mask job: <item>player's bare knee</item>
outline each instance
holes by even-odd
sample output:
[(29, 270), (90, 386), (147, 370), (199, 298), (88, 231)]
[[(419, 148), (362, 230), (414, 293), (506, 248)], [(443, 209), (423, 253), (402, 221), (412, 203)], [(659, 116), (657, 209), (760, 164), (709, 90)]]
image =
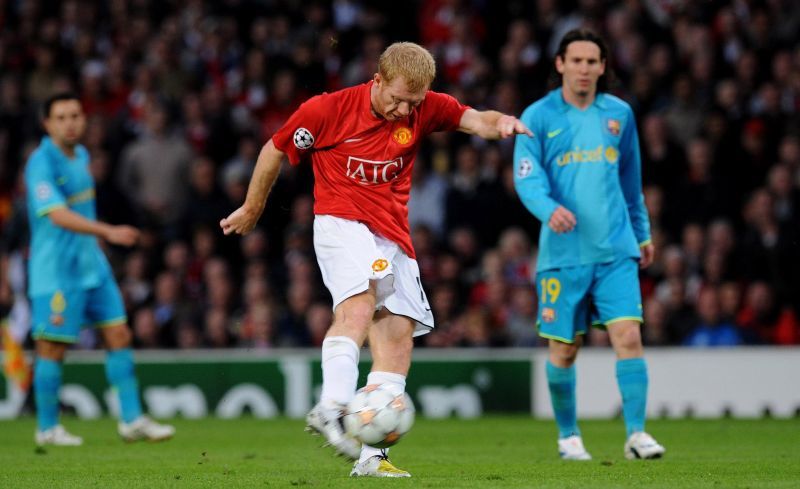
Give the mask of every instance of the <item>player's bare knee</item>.
[(642, 353), (642, 341), (639, 323), (626, 323), (610, 328), (612, 343), (618, 354), (624, 356), (636, 356)]
[(359, 338), (363, 341), (366, 336), (372, 321), (374, 314), (374, 298), (365, 294), (352, 297), (341, 303), (336, 309), (334, 315), (334, 321), (328, 333), (336, 335), (343, 334), (355, 338)]
[(45, 358), (49, 360), (59, 361), (63, 361), (68, 347), (69, 345), (65, 343), (49, 341), (50, 340), (36, 340), (36, 353), (38, 357)]
[(562, 368), (570, 367), (575, 362), (579, 349), (579, 345), (576, 343), (567, 343), (556, 341), (551, 341), (549, 349), (551, 363), (559, 367), (564, 367)]
[(366, 331), (372, 322), (372, 320), (374, 313), (374, 308), (369, 304), (359, 303), (351, 306), (351, 307), (344, 311), (343, 323), (351, 327)]
[(103, 338), (107, 349), (117, 349), (126, 348), (131, 345), (132, 335), (129, 328), (124, 325), (116, 325), (103, 330)]

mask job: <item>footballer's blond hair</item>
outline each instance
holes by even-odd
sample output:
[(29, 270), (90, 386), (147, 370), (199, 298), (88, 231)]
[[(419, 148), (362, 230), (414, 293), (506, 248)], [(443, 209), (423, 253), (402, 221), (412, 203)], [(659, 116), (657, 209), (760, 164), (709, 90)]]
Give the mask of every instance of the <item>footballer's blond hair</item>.
[(430, 52), (418, 44), (410, 42), (398, 42), (392, 44), (385, 49), (379, 58), (378, 69), (380, 75), (388, 84), (398, 77), (402, 77), (405, 81), (409, 90), (415, 92), (429, 88), (436, 74), (435, 62)]

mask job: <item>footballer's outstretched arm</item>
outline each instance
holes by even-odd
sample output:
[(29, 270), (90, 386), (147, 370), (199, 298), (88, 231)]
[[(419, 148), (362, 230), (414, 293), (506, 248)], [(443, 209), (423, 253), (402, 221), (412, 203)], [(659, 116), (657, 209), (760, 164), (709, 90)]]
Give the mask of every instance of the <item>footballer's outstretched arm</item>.
[(47, 214), (50, 219), (55, 225), (76, 233), (89, 234), (102, 238), (112, 244), (126, 246), (133, 246), (138, 240), (139, 236), (139, 232), (135, 227), (124, 225), (113, 225), (87, 218), (65, 207), (56, 207)]
[(284, 154), (274, 146), (271, 138), (263, 147), (259, 155), (248, 189), (247, 195), (244, 204), (228, 216), (220, 221), (221, 228), (226, 235), (233, 233), (240, 234), (247, 234), (252, 230), (263, 212), (269, 193), (278, 176)]
[(501, 139), (509, 137), (516, 134), (526, 134), (529, 136), (534, 136), (529, 128), (518, 119), (516, 117), (492, 110), (484, 111), (478, 111), (470, 108), (465, 111), (461, 118), (458, 130), (465, 133), (477, 135), (486, 139)]

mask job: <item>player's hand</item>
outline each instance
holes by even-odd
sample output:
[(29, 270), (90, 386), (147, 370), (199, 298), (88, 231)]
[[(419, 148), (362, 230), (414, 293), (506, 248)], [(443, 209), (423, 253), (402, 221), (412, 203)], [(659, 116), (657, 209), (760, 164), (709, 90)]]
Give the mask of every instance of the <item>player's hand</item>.
[(233, 233), (237, 234), (244, 235), (253, 230), (262, 212), (257, 212), (248, 207), (243, 205), (229, 215), (228, 217), (221, 220), (220, 225), (225, 235), (229, 235)]
[(134, 227), (126, 225), (116, 225), (110, 227), (105, 237), (106, 241), (112, 244), (129, 247), (134, 245), (138, 240), (140, 235), (140, 231)]
[(576, 219), (573, 213), (562, 206), (560, 206), (552, 213), (548, 223), (549, 228), (556, 233), (560, 234), (569, 232), (573, 230), (576, 224)]
[(649, 267), (653, 263), (655, 256), (655, 249), (653, 243), (649, 243), (640, 247), (641, 256), (639, 261), (640, 267), (643, 269)]
[(526, 134), (529, 136), (533, 136), (533, 134), (529, 128), (518, 119), (516, 117), (509, 115), (503, 115), (497, 120), (496, 127), (501, 139), (517, 134)]

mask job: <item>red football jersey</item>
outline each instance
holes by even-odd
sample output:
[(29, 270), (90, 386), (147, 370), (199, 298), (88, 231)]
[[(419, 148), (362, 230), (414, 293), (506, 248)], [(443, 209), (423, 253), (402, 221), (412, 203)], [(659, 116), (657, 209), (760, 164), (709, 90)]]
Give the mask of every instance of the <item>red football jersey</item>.
[(398, 244), (410, 257), (415, 258), (409, 230), (407, 205), (410, 191), (412, 166), (422, 138), (432, 132), (457, 129), (462, 116), (468, 108), (449, 95), (428, 91), (422, 103), (415, 108), (407, 118), (392, 122), (377, 117), (371, 112), (370, 93), (372, 81), (361, 85), (313, 97), (303, 104), (273, 136), (273, 143), (277, 149), (287, 154), (291, 164), (297, 164), (305, 158), (310, 157), (315, 178), (314, 195), (315, 199), (314, 214), (331, 215), (364, 223), (374, 232)]

